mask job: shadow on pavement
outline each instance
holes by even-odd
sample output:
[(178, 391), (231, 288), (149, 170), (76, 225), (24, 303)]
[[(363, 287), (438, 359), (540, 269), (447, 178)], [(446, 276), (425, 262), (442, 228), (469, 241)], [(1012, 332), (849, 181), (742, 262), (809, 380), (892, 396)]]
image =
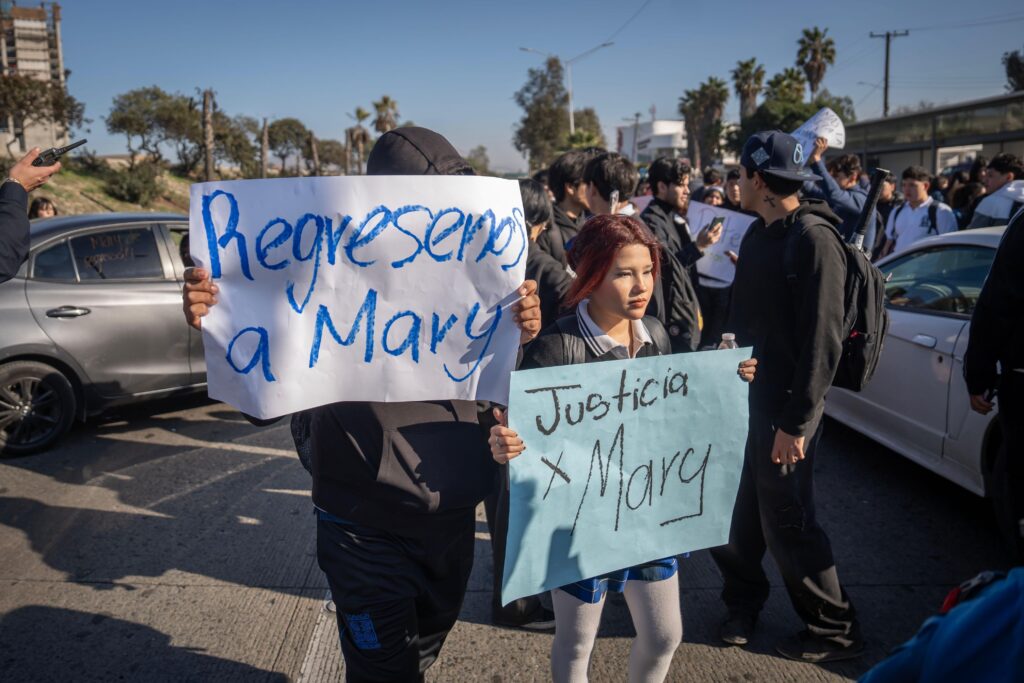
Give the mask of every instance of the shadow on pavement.
[(149, 627), (99, 614), (40, 606), (31, 606), (14, 610), (0, 619), (0, 640), (4, 645), (0, 658), (0, 679), (12, 683), (23, 681), (100, 681), (131, 680), (148, 682), (198, 680), (238, 680), (283, 683), (289, 679), (282, 673), (261, 670), (248, 665), (207, 655), (200, 650), (172, 646), (168, 635)]

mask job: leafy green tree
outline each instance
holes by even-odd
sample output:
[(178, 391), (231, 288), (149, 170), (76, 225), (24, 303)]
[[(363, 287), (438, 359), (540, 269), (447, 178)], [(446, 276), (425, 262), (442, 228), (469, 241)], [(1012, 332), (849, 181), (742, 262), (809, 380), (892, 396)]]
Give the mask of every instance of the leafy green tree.
[[(7, 145), (8, 156), (12, 159), (16, 158), (12, 146), (18, 142), (17, 134), (34, 124), (53, 126), (67, 130), (73, 127), (84, 125), (84, 105), (71, 96), (65, 87), (56, 82), (44, 82), (25, 75), (10, 74), (0, 76), (0, 117), (13, 123), (15, 134)], [(66, 77), (71, 74), (67, 70)]]
[(280, 159), (282, 174), (286, 173), (286, 160), (292, 156), (296, 156), (296, 174), (300, 173), (301, 153), (304, 149), (309, 136), (309, 131), (299, 119), (289, 117), (276, 120), (269, 125), (268, 130), (269, 146), (275, 156)]
[(214, 139), (214, 154), (217, 161), (237, 165), (243, 178), (254, 178), (260, 175), (258, 142), (261, 130), (259, 122), (254, 118), (243, 115), (232, 117), (217, 109), (213, 115)]
[(568, 133), (568, 94), (564, 86), (563, 66), (557, 58), (551, 56), (542, 66), (529, 69), (526, 83), (514, 94), (514, 100), (524, 113), (515, 129), (513, 141), (517, 150), (527, 156), (530, 170), (534, 171), (549, 165), (564, 147)]
[(322, 166), (326, 168), (332, 168), (336, 173), (344, 167), (346, 150), (344, 145), (336, 139), (323, 139), (318, 141), (319, 155)]
[(595, 147), (606, 148), (607, 144), (599, 118), (595, 110), (590, 107), (574, 110), (575, 136), (575, 141), (572, 135), (567, 136), (568, 148), (580, 148)]
[(1005, 69), (1007, 80), (1006, 90), (1012, 92), (1024, 90), (1024, 55), (1021, 50), (1017, 50), (1004, 53), (1002, 57), (1002, 63)]
[(798, 52), (796, 64), (803, 69), (810, 91), (809, 100), (814, 101), (817, 97), (820, 85), (823, 80), (827, 67), (834, 64), (836, 53), (834, 40), (828, 36), (828, 29), (821, 29), (816, 26), (811, 29), (803, 29), (801, 37), (798, 41)]
[(152, 162), (159, 163), (163, 160), (160, 144), (164, 142), (164, 131), (159, 122), (159, 112), (171, 96), (156, 85), (129, 91), (114, 98), (111, 110), (106, 119), (107, 129), (111, 134), (125, 134), (130, 167), (134, 168), (137, 155), (141, 152), (146, 152)]
[(493, 175), (489, 166), (490, 162), (486, 147), (482, 145), (479, 145), (470, 150), (465, 160), (470, 164), (478, 175)]

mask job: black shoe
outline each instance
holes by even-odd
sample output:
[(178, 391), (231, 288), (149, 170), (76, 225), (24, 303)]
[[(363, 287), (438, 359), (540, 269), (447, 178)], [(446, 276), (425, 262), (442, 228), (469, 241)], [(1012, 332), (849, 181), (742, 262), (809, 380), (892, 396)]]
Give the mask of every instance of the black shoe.
[(730, 612), (727, 618), (722, 624), (720, 628), (720, 637), (726, 643), (731, 645), (742, 646), (747, 644), (752, 636), (757, 620), (757, 616), (748, 613), (734, 612)]
[(493, 621), (496, 626), (520, 629), (535, 632), (545, 632), (554, 631), (555, 627), (555, 614), (549, 609), (542, 607), (532, 614), (525, 618), (511, 619), (504, 618), (500, 615), (494, 615)]
[(778, 643), (775, 649), (782, 655), (793, 660), (814, 663), (825, 663), (851, 659), (861, 656), (864, 651), (864, 644), (862, 638), (847, 639), (845, 643), (834, 639), (817, 636), (807, 631), (803, 631)]

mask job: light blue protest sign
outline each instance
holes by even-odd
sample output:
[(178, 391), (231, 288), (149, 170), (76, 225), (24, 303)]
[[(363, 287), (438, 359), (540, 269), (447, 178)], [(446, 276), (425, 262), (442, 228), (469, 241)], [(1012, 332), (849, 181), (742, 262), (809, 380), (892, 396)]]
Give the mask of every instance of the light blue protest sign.
[(747, 385), (737, 377), (737, 364), (751, 355), (748, 348), (535, 369), (512, 374), (508, 425), (523, 438), (527, 450), (510, 463), (510, 513), (502, 591), (502, 603), (638, 564), (726, 543), (742, 466), (747, 432)]

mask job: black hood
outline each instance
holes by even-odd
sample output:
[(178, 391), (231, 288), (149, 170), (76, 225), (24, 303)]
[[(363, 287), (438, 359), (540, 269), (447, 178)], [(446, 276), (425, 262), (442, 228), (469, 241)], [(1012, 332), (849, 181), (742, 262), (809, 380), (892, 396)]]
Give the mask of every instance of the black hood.
[(798, 208), (786, 218), (786, 225), (791, 225), (802, 217), (808, 215), (814, 215), (819, 217), (830, 223), (838, 230), (844, 221), (837, 215), (833, 211), (825, 200), (817, 199), (802, 199)]
[(439, 134), (428, 129), (410, 126), (391, 130), (379, 138), (370, 153), (367, 163), (367, 175), (474, 175), (473, 171), (469, 164), (461, 157), (449, 141)]

